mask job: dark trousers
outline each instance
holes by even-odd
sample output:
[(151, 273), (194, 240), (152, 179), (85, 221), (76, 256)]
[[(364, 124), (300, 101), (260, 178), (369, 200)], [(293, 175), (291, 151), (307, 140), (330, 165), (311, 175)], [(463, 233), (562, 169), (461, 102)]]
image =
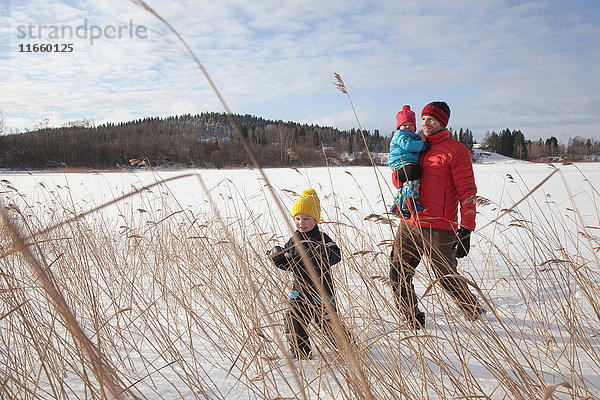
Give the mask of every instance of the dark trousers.
[(414, 315), (420, 313), (413, 283), (414, 274), (417, 267), (424, 255), (428, 257), (436, 279), (441, 278), (440, 282), (445, 291), (450, 295), (465, 315), (473, 315), (479, 308), (479, 302), (462, 280), (444, 276), (457, 274), (457, 262), (455, 245), (457, 241), (457, 235), (452, 231), (438, 229), (413, 227), (401, 221), (396, 234), (391, 254), (390, 279), (395, 300), (400, 311), (406, 315)]
[[(292, 353), (296, 358), (309, 358), (311, 351), (311, 345), (308, 330), (309, 323), (313, 322), (331, 342), (335, 348), (340, 348), (333, 325), (331, 316), (328, 312), (326, 306), (312, 303), (308, 301), (300, 299), (290, 300), (290, 308), (286, 314), (285, 318), (286, 332)], [(342, 333), (347, 335), (346, 329), (342, 327)], [(336, 306), (332, 305), (334, 310)]]

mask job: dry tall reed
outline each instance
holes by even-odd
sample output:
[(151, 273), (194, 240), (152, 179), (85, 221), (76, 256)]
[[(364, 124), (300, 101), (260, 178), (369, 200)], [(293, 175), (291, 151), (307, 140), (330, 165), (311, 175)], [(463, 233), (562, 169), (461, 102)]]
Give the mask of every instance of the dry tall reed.
[[(365, 394), (352, 360), (341, 356), (320, 332), (312, 332), (319, 355), (315, 361), (288, 364), (273, 332), (283, 332), (283, 319), (289, 287), (286, 273), (275, 269), (264, 256), (265, 249), (288, 238), (281, 219), (266, 211), (271, 201), (263, 186), (257, 193), (244, 194), (231, 180), (199, 192), (198, 204), (182, 206), (173, 191), (157, 177), (157, 185), (146, 191), (139, 186), (118, 203), (115, 213), (96, 212), (76, 219), (89, 204), (78, 203), (67, 187), (37, 187), (37, 195), (23, 194), (5, 180), (2, 185), (6, 207), (4, 214), (18, 229), (32, 233), (22, 247), (11, 241), (7, 225), (2, 225), (0, 329), (1, 398), (105, 398), (95, 367), (88, 362), (87, 350), (75, 339), (37, 275), (31, 275), (29, 260), (18, 252), (26, 246), (44, 267), (75, 319), (113, 376), (122, 397), (157, 398), (362, 398)], [(406, 328), (394, 309), (387, 278), (390, 230), (386, 219), (369, 216), (376, 207), (363, 194), (349, 198), (341, 189), (323, 193), (324, 222), (322, 227), (342, 248), (344, 259), (334, 270), (340, 318), (357, 340), (359, 362), (373, 398), (593, 398), (598, 394), (600, 296), (597, 261), (598, 238), (589, 232), (598, 226), (598, 208), (579, 216), (573, 205), (555, 204), (545, 196), (528, 195), (532, 189), (522, 185), (522, 196), (480, 206), (480, 222), (495, 221), (476, 233), (473, 250), (462, 266), (464, 275), (479, 288), (490, 312), (480, 322), (467, 322), (431, 278), (426, 267), (418, 269), (416, 287), (429, 320), (426, 332), (418, 335)], [(297, 195), (294, 189), (273, 184), (283, 204), (291, 204)], [(354, 171), (332, 169), (331, 183)], [(527, 198), (500, 219), (496, 215), (523, 197)], [(45, 227), (58, 220), (72, 221), (40, 234)], [(592, 205), (599, 199), (594, 187), (588, 194)], [(257, 289), (249, 291), (247, 274)]]

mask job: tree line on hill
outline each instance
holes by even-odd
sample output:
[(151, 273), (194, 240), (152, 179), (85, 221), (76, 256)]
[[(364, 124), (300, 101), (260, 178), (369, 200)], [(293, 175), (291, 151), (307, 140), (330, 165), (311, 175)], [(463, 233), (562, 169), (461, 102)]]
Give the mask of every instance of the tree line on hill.
[(481, 144), (481, 148), (496, 152), (505, 156), (517, 159), (535, 161), (542, 161), (558, 159), (573, 160), (595, 160), (600, 159), (600, 141), (593, 139), (584, 139), (578, 136), (569, 139), (567, 145), (560, 144), (557, 138), (553, 136), (545, 140), (540, 139), (536, 141), (526, 140), (523, 134), (520, 130), (514, 130), (504, 129), (499, 133), (493, 132), (487, 132)]
[[(154, 167), (158, 166), (180, 168), (221, 168), (246, 166), (251, 162), (226, 113), (207, 112), (202, 114), (140, 119), (116, 124), (109, 123), (96, 126), (88, 120), (74, 122), (55, 128), (42, 123), (33, 131), (0, 135), (0, 168), (15, 169), (43, 169), (61, 167), (107, 169), (132, 166), (131, 160), (142, 160)], [(379, 131), (340, 130), (330, 127), (269, 120), (249, 115), (234, 115), (244, 137), (252, 147), (259, 161), (266, 167), (305, 166), (317, 166), (340, 162), (346, 165), (370, 165), (370, 159), (365, 147), (365, 141), (370, 153), (388, 153), (391, 134), (380, 135)], [(499, 134), (493, 133), (486, 135), (483, 145), (502, 154), (517, 158), (529, 159), (533, 156), (547, 157), (550, 153), (537, 154), (537, 142), (526, 141), (520, 132), (505, 130)], [(452, 135), (472, 150), (474, 142), (471, 130), (462, 128), (458, 131), (450, 129)], [(597, 141), (591, 147), (597, 149)]]
[[(211, 168), (238, 167), (247, 165), (251, 162), (226, 113), (211, 112), (194, 115), (173, 116), (165, 118), (146, 118), (117, 124), (109, 123), (96, 126), (87, 121), (56, 128), (42, 126), (33, 131), (0, 136), (0, 168), (23, 169), (37, 169), (63, 166), (102, 169), (129, 166), (131, 159), (144, 160), (152, 166)], [(297, 165), (324, 165), (326, 161), (344, 159), (351, 164), (365, 164), (369, 162), (368, 155), (360, 150), (364, 149), (362, 134), (356, 130), (340, 130), (330, 127), (269, 120), (249, 115), (233, 115), (243, 134), (263, 166), (270, 167)], [(364, 131), (365, 141), (372, 152), (384, 152), (389, 145), (389, 138), (381, 136), (377, 130), (373, 133)]]

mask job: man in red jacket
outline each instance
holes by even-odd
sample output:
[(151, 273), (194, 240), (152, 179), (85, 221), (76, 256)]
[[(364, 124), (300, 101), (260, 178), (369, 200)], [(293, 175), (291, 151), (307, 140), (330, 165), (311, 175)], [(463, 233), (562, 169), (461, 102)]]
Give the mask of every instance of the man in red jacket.
[[(450, 107), (444, 102), (432, 102), (425, 106), (421, 114), (423, 130), (430, 147), (428, 151), (421, 153), (420, 162), (422, 167), (421, 184), (419, 200), (424, 207), (424, 211), (420, 213), (413, 213), (409, 219), (402, 220), (396, 234), (391, 254), (390, 278), (396, 304), (412, 330), (425, 328), (425, 314), (419, 309), (413, 283), (415, 271), (423, 256), (427, 256), (436, 278), (441, 278), (440, 283), (460, 308), (468, 320), (474, 321), (485, 311), (463, 280), (447, 276), (457, 274), (457, 258), (466, 257), (470, 248), (470, 234), (475, 228), (475, 204), (473, 200), (477, 190), (475, 183), (470, 152), (465, 145), (452, 138), (446, 128), (450, 115)], [(460, 225), (457, 219), (460, 206)]]

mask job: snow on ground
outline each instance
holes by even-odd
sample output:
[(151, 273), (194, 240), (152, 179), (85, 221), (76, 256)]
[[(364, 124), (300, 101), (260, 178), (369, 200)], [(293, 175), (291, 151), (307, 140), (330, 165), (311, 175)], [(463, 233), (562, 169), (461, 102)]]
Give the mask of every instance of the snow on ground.
[[(600, 169), (597, 164), (554, 165), (519, 163), (480, 151), (480, 163), (474, 165), (480, 205), (470, 256), (459, 263), (463, 274), (482, 288), (495, 312), (488, 314), (485, 320), (467, 326), (451, 303), (442, 303), (443, 296), (424, 295), (431, 282), (424, 267), (420, 266), (415, 285), (428, 316), (427, 334), (421, 341), (401, 327), (391, 311), (391, 297), (384, 287), (374, 292), (376, 277), (387, 277), (387, 255), (394, 230), (379, 220), (393, 199), (389, 168), (349, 167), (295, 169), (285, 168), (264, 170), (286, 212), (303, 188), (316, 188), (323, 203), (323, 229), (343, 244), (344, 259), (335, 278), (347, 280), (338, 293), (341, 315), (358, 335), (368, 361), (379, 367), (370, 370), (373, 390), (381, 394), (388, 390), (418, 394), (423, 398), (453, 398), (479, 394), (494, 398), (515, 397), (501, 382), (514, 379), (527, 385), (570, 381), (580, 398), (600, 396), (600, 368), (597, 357), (599, 348), (596, 309), (600, 295), (597, 260), (594, 251), (598, 247)], [(234, 245), (262, 246), (248, 236), (256, 235), (282, 242), (290, 235), (275, 202), (256, 169), (228, 170), (145, 171), (86, 173), (0, 173), (5, 200), (14, 188), (36, 212), (43, 227), (56, 222), (56, 214), (50, 210), (58, 204), (79, 213), (161, 180), (173, 179), (149, 190), (157, 196), (152, 201), (140, 196), (129, 197), (90, 216), (103, 215), (108, 231), (161, 222), (144, 220), (151, 210), (161, 210), (168, 199), (196, 216), (212, 214), (214, 206), (231, 225)], [(140, 390), (145, 397), (262, 398), (256, 393), (268, 393), (271, 398), (291, 398), (298, 395), (293, 372), (286, 367), (266, 372), (268, 379), (253, 381), (248, 370), (256, 367), (248, 360), (236, 362), (236, 355), (196, 354), (194, 348), (183, 348), (180, 357), (198, 357), (194, 363), (206, 378), (204, 395), (190, 390), (180, 370), (165, 368)], [(331, 380), (322, 383), (319, 373), (323, 367), (315, 362), (299, 366), (300, 375), (308, 382), (307, 398), (335, 398), (345, 393), (323, 387), (333, 385)], [(270, 307), (280, 307), (286, 289), (284, 283), (276, 290), (264, 285), (260, 295)], [(206, 331), (225, 323), (213, 309), (197, 312), (206, 316), (197, 323)], [(473, 393), (456, 393), (456, 376), (464, 377), (465, 364), (470, 387), (478, 389)], [(272, 284), (268, 264), (258, 265), (257, 284)], [(227, 348), (227, 341), (199, 339), (195, 346)], [(148, 353), (135, 362), (163, 359), (157, 348), (148, 348)], [(585, 336), (586, 347), (574, 345), (576, 336)], [(516, 364), (496, 365), (501, 360), (516, 360)], [(2, 253), (11, 246), (2, 238)], [(273, 243), (264, 239), (261, 252)], [(230, 304), (222, 304), (226, 313), (231, 312)], [(378, 371), (389, 371), (389, 375), (375, 376)], [(168, 320), (168, 315), (157, 315), (158, 320)], [(543, 330), (538, 321), (548, 322)], [(565, 389), (561, 398), (569, 398)], [(549, 178), (540, 188), (535, 186)]]

